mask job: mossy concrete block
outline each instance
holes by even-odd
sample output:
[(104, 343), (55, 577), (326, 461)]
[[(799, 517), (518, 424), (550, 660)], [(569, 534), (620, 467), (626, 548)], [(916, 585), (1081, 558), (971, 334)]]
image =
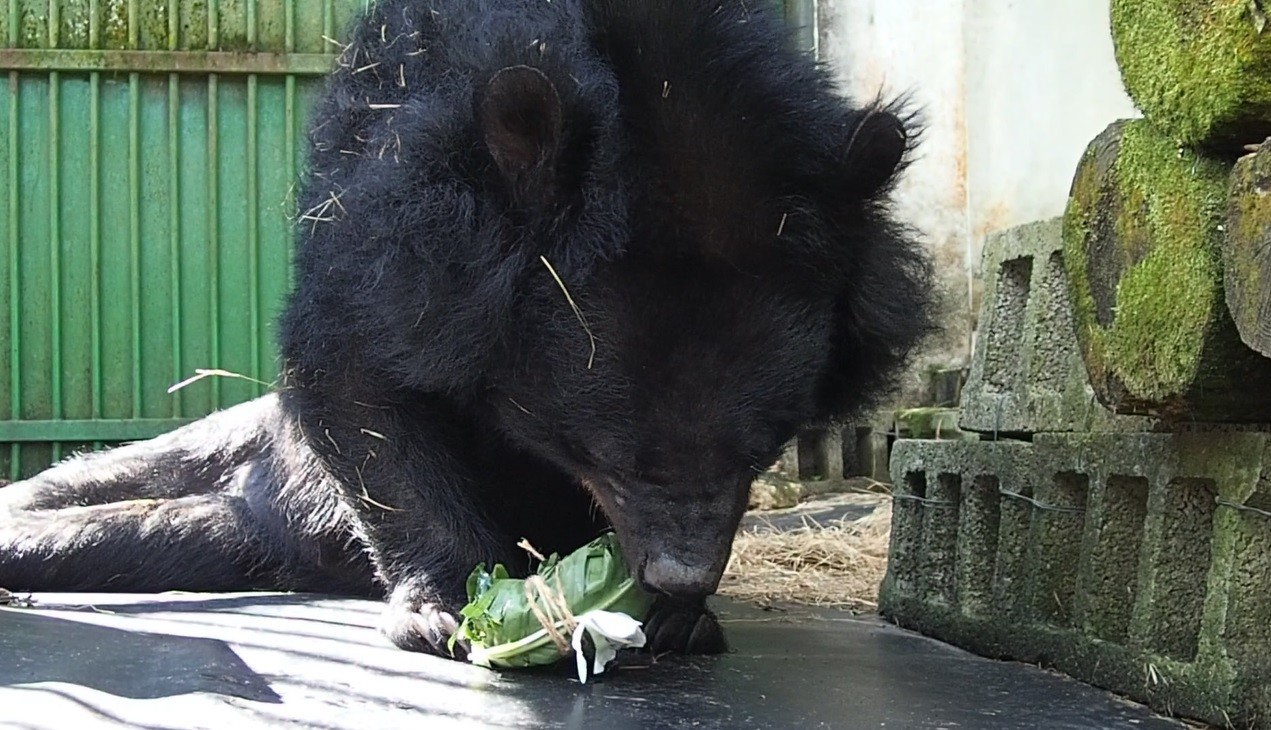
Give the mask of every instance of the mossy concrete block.
[(1110, 13), (1115, 53), (1127, 91), (1147, 117), (1178, 141), (1191, 144), (1258, 141), (1271, 132), (1271, 29), (1268, 25), (1265, 4), (1251, 0), (1111, 0)]
[(894, 433), (901, 438), (932, 439), (960, 439), (967, 436), (959, 428), (959, 410), (955, 408), (931, 407), (919, 407), (896, 411), (894, 419)]
[(961, 429), (983, 433), (1026, 434), (1051, 431), (1144, 431), (1155, 427), (1151, 418), (1115, 415), (1096, 398), (1079, 352), (1062, 257), (1062, 220), (1057, 218), (1021, 226), (988, 237), (983, 260), (984, 293), (979, 318), (979, 332), (967, 381), (963, 388), (959, 421)]
[(1038, 434), (1033, 441), (951, 442), (899, 440), (893, 450), (892, 471), (897, 493), (893, 512), (892, 557), (879, 599), (882, 613), (898, 623), (988, 656), (1043, 664), (1146, 703), (1159, 710), (1238, 727), (1271, 728), (1271, 456), (1271, 433)]
[[(894, 444), (891, 464), (895, 497), (887, 582), (895, 595), (914, 596), (928, 603), (949, 605), (976, 604), (986, 613), (993, 594), (983, 586), (983, 576), (993, 574), (991, 554), (996, 548), (998, 530), (995, 515), (999, 513), (1000, 491), (1027, 479), (1026, 455), (1031, 452), (1031, 444), (1014, 441), (938, 441), (902, 439)], [(983, 469), (964, 483), (960, 462), (974, 463), (977, 458), (995, 464), (995, 470)], [(964, 484), (971, 500), (989, 499), (980, 511), (961, 509)], [(953, 575), (969, 577), (961, 582), (954, 578), (952, 592), (946, 584)], [(923, 462), (925, 468), (911, 468), (914, 462)], [(964, 513), (968, 522), (964, 529), (961, 523)], [(966, 532), (965, 545), (957, 545)]]
[(1261, 144), (1255, 153), (1242, 157), (1237, 163), (1231, 177), (1226, 225), (1222, 242), (1223, 279), (1227, 305), (1242, 340), (1247, 346), (1267, 357), (1271, 357), (1271, 139)]
[(1226, 422), (1265, 422), (1271, 419), (1271, 361), (1243, 345), (1224, 303), (1220, 251), (1229, 169), (1223, 164), (1180, 148), (1143, 120), (1116, 122), (1094, 140), (1079, 163), (1063, 225), (1064, 259), (1079, 346), (1093, 389), (1101, 401), (1115, 412), (1151, 415), (1167, 420)]

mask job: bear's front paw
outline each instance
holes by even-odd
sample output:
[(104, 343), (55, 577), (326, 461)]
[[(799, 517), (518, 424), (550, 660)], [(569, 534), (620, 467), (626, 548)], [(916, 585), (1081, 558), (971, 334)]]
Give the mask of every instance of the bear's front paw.
[(723, 631), (715, 615), (701, 602), (682, 603), (670, 600), (659, 600), (653, 607), (645, 624), (646, 646), (653, 654), (673, 653), (686, 654), (718, 654), (726, 652), (728, 648)]
[(400, 586), (392, 591), (382, 620), (381, 631), (393, 644), (402, 649), (426, 653), (448, 658), (465, 659), (467, 651), (463, 642), (455, 642), (453, 654), (449, 645), (450, 639), (458, 629), (458, 607), (451, 607), (435, 596), (413, 587)]

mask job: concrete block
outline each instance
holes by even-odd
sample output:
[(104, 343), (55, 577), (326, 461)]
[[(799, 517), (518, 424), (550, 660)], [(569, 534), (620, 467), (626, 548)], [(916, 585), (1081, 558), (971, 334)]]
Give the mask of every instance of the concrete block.
[[(802, 481), (809, 492), (832, 491), (848, 480), (857, 477), (864, 477), (885, 483), (889, 480), (890, 445), (895, 438), (895, 424), (890, 420), (886, 422), (838, 424), (806, 429), (794, 440), (787, 445), (776, 470), (787, 479)], [(956, 424), (946, 417), (942, 422), (952, 434), (957, 432)]]
[(823, 428), (810, 429), (801, 434), (798, 441), (798, 452), (800, 479), (828, 480), (844, 478), (843, 437), (845, 426), (832, 426)]
[(1062, 254), (1061, 220), (1054, 219), (1017, 227), (990, 237), (986, 243), (983, 263), (984, 293), (970, 373), (962, 391), (960, 425), (963, 430), (985, 433), (1024, 434), (1043, 432), (1131, 432), (1151, 430), (1156, 422), (1145, 417), (1115, 415), (1097, 401), (1078, 347)]
[(887, 433), (871, 429), (858, 429), (858, 438), (855, 445), (857, 455), (856, 459), (859, 475), (881, 483), (890, 483), (890, 476), (889, 465), (892, 439)]
[(899, 624), (988, 656), (1043, 664), (1169, 712), (1236, 727), (1271, 729), (1271, 438), (1266, 432), (1039, 434), (1031, 441), (896, 441), (891, 474), (895, 485), (891, 563), (879, 597), (882, 613)]

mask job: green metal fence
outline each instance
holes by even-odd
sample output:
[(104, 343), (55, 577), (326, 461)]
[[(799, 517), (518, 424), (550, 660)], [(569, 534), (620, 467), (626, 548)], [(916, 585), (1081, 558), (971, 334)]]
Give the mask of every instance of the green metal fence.
[[(272, 324), (289, 285), (291, 190), (300, 164), (305, 112), (319, 76), (331, 66), (336, 39), (365, 0), (0, 0), (0, 72), (8, 75), (0, 90), (0, 232), (7, 244), (0, 262), (0, 475), (15, 479), (35, 472), (74, 449), (152, 436), (214, 410), (259, 395), (263, 386), (247, 380), (212, 377), (169, 395), (168, 388), (200, 368), (217, 368), (269, 382), (276, 372)], [(785, 0), (785, 13), (796, 25), (809, 24), (814, 0)], [(798, 42), (807, 49), (811, 37), (806, 26)]]
[(361, 0), (0, 0), (0, 69), (9, 77), (0, 86), (0, 234), (7, 241), (0, 267), (0, 416), (0, 471), (13, 478), (41, 469), (73, 447), (146, 437), (261, 392), (261, 386), (242, 380), (212, 378), (170, 395), (166, 389), (198, 368), (221, 368), (268, 382), (274, 375), (271, 325), (288, 286), (290, 191), (302, 158), (303, 118), (317, 78), (330, 67), (335, 38)]

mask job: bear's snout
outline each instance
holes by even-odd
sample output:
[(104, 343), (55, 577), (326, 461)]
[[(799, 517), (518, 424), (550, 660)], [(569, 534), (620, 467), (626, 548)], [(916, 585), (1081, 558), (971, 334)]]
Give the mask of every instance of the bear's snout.
[(649, 559), (643, 564), (639, 577), (642, 586), (649, 592), (687, 599), (701, 598), (714, 593), (721, 579), (723, 571), (722, 567), (705, 564), (689, 563), (668, 555), (657, 555)]

